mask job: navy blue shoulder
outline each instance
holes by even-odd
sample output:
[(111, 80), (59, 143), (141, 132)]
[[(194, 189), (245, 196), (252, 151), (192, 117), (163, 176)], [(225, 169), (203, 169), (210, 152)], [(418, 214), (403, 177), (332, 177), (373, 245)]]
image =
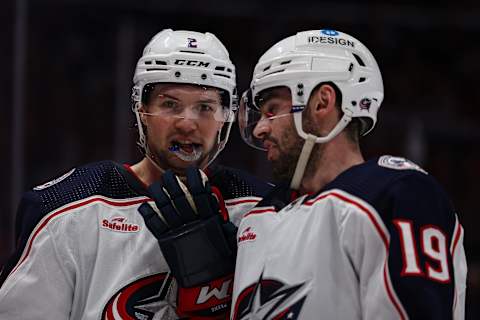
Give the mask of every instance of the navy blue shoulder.
[[(388, 190), (394, 187), (397, 182), (403, 179), (408, 179), (413, 185), (417, 181), (428, 181), (433, 185), (437, 184), (431, 176), (417, 166), (413, 165), (395, 168), (393, 167), (387, 167), (380, 164), (382, 158), (376, 158), (352, 167), (342, 173), (335, 179), (324, 187), (318, 194), (333, 189), (339, 189), (344, 191), (364, 200), (370, 204), (375, 204), (380, 197)], [(315, 195), (308, 198), (316, 197)]]
[(454, 296), (455, 278), (453, 272), (453, 258), (450, 249), (458, 226), (454, 208), (446, 193), (433, 177), (411, 162), (402, 158), (385, 156), (351, 168), (343, 173), (328, 185), (325, 189), (340, 189), (369, 203), (376, 211), (384, 223), (390, 236), (388, 251), (389, 272), (392, 284), (408, 315), (416, 319), (438, 319), (451, 318)]
[[(434, 220), (446, 227), (451, 228), (454, 209), (445, 191), (434, 178), (419, 167), (406, 159), (388, 156), (384, 156), (353, 167), (344, 172), (324, 188), (321, 192), (333, 189), (340, 189), (365, 201), (375, 208), (387, 225), (395, 213), (400, 214), (401, 210), (405, 208), (404, 218), (408, 218), (409, 212), (415, 215), (415, 220)], [(448, 220), (441, 223), (442, 216)]]
[(93, 195), (99, 195), (115, 199), (120, 199), (138, 196), (139, 191), (130, 175), (124, 167), (112, 161), (102, 161), (78, 167), (73, 169), (64, 175), (43, 185), (33, 188), (32, 193), (41, 200), (44, 212), (49, 212), (63, 205), (89, 197)]
[(272, 189), (273, 185), (262, 180), (241, 170), (219, 165), (209, 167), (208, 173), (209, 179), (212, 185), (216, 186), (221, 192), (225, 200), (251, 196), (260, 197), (264, 196)]
[(73, 169), (61, 176), (40, 186), (35, 187), (23, 195), (19, 208), (17, 216), (17, 229), (20, 224), (25, 224), (25, 218), (31, 221), (34, 225), (46, 214), (69, 203), (75, 202), (94, 195), (100, 195), (108, 198), (119, 199), (134, 197), (139, 195), (143, 192), (138, 183), (124, 167), (112, 161), (102, 161), (78, 167)]

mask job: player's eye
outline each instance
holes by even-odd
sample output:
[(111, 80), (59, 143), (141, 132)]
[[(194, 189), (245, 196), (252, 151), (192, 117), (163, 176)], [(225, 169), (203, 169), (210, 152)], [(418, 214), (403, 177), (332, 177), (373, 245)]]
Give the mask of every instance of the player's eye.
[(216, 108), (213, 106), (209, 104), (201, 104), (198, 106), (198, 110), (203, 113), (212, 113), (216, 111)]
[(165, 99), (167, 100), (163, 100), (160, 104), (160, 107), (165, 110), (172, 111), (176, 111), (179, 107), (179, 105), (177, 101), (170, 99)]

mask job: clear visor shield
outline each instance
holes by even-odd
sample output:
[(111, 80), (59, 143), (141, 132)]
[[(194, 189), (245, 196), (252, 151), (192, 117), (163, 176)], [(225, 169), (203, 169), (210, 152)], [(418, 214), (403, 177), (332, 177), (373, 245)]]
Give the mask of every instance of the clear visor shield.
[(201, 123), (210, 124), (217, 122), (225, 123), (226, 122), (234, 122), (234, 112), (227, 103), (222, 103), (221, 99), (202, 98), (192, 101), (183, 101), (177, 97), (169, 95), (159, 94), (152, 97), (148, 107), (148, 111), (140, 112), (138, 113), (150, 116), (154, 116), (181, 119), (187, 119), (197, 121)]
[(254, 132), (255, 128), (262, 117), (260, 110), (253, 102), (251, 90), (246, 90), (243, 94), (240, 100), (239, 106), (238, 117), (238, 123), (241, 135), (244, 141), (249, 145), (257, 149), (265, 151), (266, 150), (263, 146), (263, 140), (257, 137), (255, 137)]
[(285, 110), (277, 112), (275, 108), (271, 109), (267, 100), (260, 97), (253, 98), (251, 90), (247, 90), (242, 96), (239, 107), (238, 116), (238, 122), (241, 135), (244, 141), (249, 145), (259, 150), (266, 151), (264, 144), (264, 140), (267, 136), (269, 131), (268, 126), (270, 126), (272, 121), (279, 118), (290, 116), (295, 112), (303, 110), (303, 106), (296, 107), (292, 107), (290, 102), (288, 110)]
[(208, 150), (204, 150), (201, 144), (178, 141), (173, 141), (168, 150), (174, 153), (184, 161), (193, 162), (203, 159), (207, 159), (207, 165), (212, 161), (224, 147), (228, 139), (232, 123), (235, 119), (236, 105), (236, 97), (225, 90), (207, 87), (201, 87), (199, 91), (197, 86), (162, 83), (158, 83), (149, 87), (145, 86), (142, 95), (139, 94), (140, 90), (134, 91), (134, 107), (139, 133), (139, 144), (150, 158), (158, 165), (156, 161), (156, 156), (150, 153), (144, 125), (141, 120), (141, 116), (162, 118), (171, 121), (181, 121), (185, 120), (194, 121), (199, 128), (217, 128), (218, 130), (213, 147)]

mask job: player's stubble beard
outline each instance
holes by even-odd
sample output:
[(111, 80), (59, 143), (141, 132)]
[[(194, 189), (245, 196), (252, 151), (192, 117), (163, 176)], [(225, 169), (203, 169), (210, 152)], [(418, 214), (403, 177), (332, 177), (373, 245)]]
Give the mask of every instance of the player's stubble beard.
[[(288, 125), (279, 139), (272, 137), (267, 137), (267, 140), (270, 140), (275, 143), (279, 151), (279, 157), (275, 160), (271, 160), (272, 168), (272, 176), (277, 181), (291, 181), (295, 172), (296, 166), (304, 144), (305, 140), (298, 135), (294, 124), (293, 117), (291, 117)], [(309, 159), (304, 175), (309, 172), (313, 172), (317, 163), (321, 157), (323, 148), (321, 144), (315, 144)], [(304, 111), (302, 115), (303, 119), (303, 131), (319, 135), (318, 130), (313, 123), (308, 113)]]

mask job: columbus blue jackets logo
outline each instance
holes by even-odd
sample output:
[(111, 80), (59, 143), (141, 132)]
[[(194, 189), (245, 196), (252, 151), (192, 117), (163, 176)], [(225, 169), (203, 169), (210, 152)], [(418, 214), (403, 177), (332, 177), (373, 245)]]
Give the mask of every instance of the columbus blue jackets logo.
[(259, 320), (268, 320), (272, 319), (279, 320), (294, 320), (299, 318), (299, 315), (306, 297), (304, 283), (295, 285), (286, 285), (279, 281), (271, 279), (264, 279), (262, 275), (258, 282), (248, 287), (241, 292), (238, 297), (234, 308), (233, 320), (248, 320), (252, 319)]
[(155, 313), (166, 307), (167, 303), (166, 299), (167, 295), (171, 289), (172, 282), (172, 278), (169, 273), (160, 273), (143, 278), (131, 283), (118, 291), (109, 301), (104, 308), (102, 315), (102, 320), (111, 319), (123, 319), (150, 320), (154, 319)]
[(418, 165), (407, 159), (400, 157), (396, 157), (388, 155), (387, 155), (380, 157), (378, 161), (378, 165), (388, 168), (392, 169), (401, 170), (414, 170), (419, 171), (425, 174), (429, 174), (427, 172)]
[(75, 169), (76, 168), (72, 169), (68, 172), (61, 176), (55, 179), (41, 185), (35, 187), (32, 189), (37, 191), (45, 189), (62, 181), (74, 173)]
[(364, 98), (360, 100), (359, 106), (361, 110), (365, 110), (369, 111), (371, 104), (371, 99), (367, 98)]

